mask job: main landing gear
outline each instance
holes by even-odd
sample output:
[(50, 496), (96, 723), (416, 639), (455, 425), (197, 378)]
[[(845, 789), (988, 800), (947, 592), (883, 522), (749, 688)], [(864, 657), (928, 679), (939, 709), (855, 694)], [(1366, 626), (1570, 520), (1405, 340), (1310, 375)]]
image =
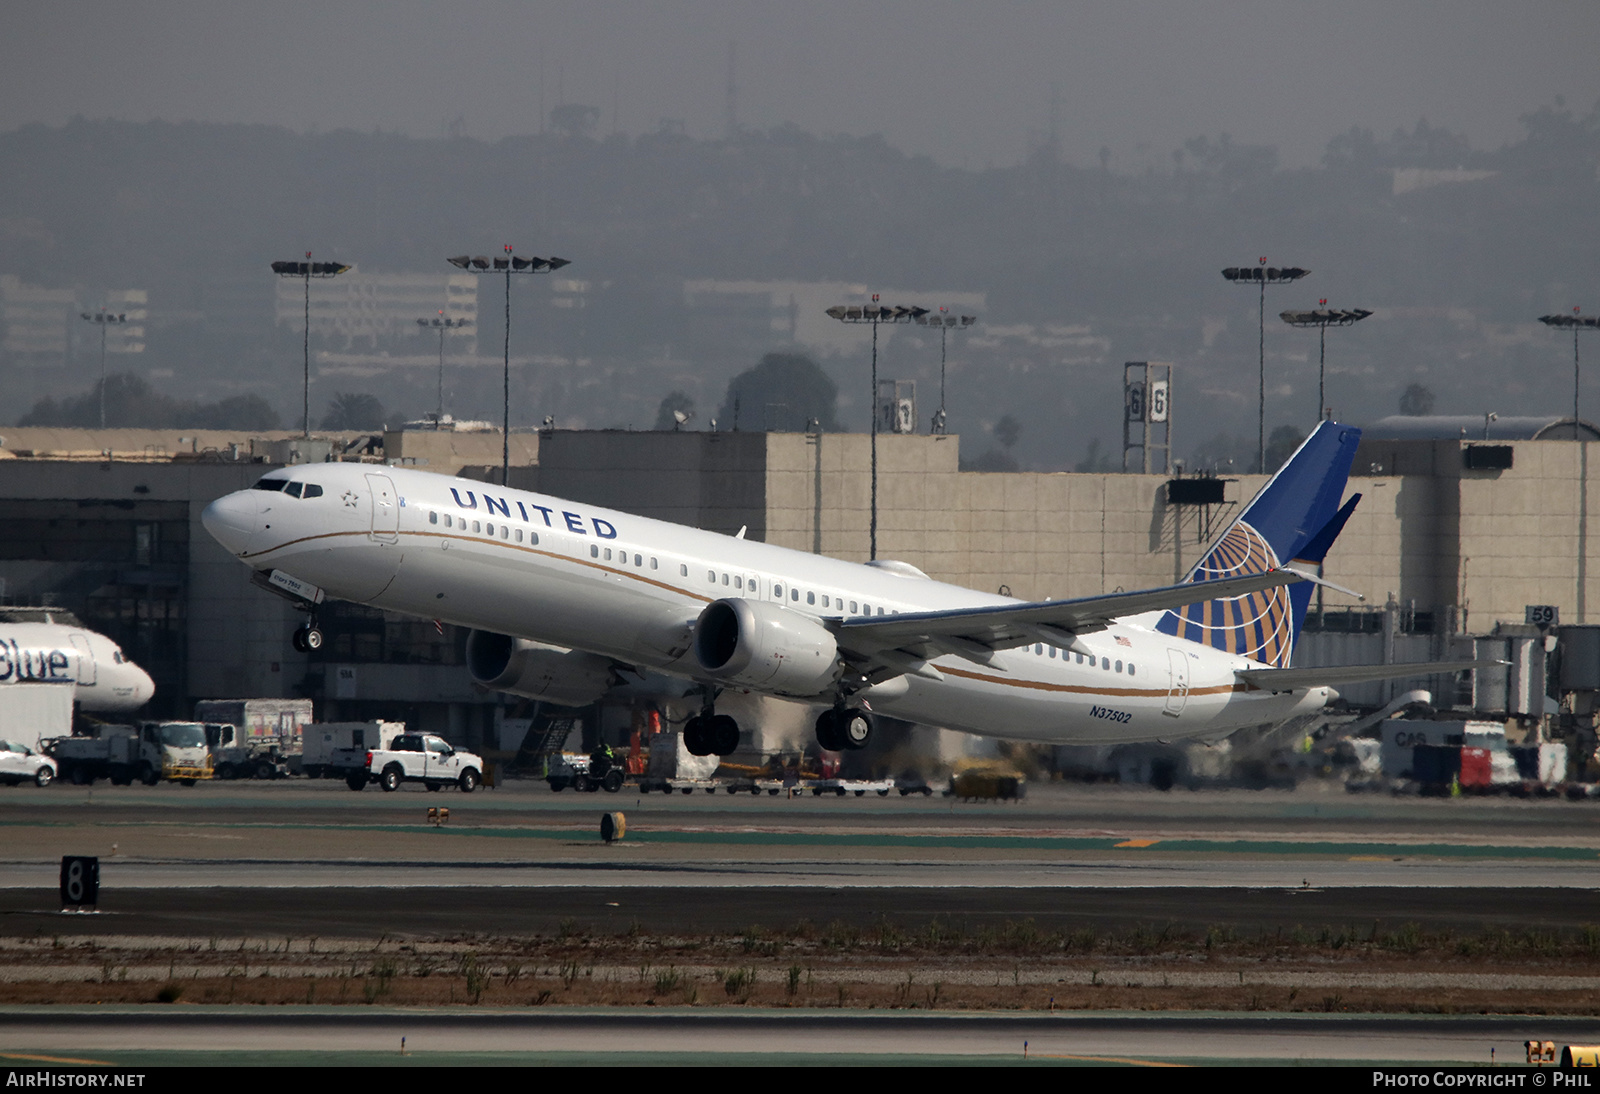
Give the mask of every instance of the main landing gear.
[(872, 717), (865, 710), (840, 706), (824, 713), (817, 719), (816, 734), (819, 746), (827, 751), (860, 750), (870, 742), (873, 731)]
[(683, 730), (685, 746), (692, 755), (704, 756), (713, 754), (724, 757), (732, 754), (738, 747), (740, 732), (738, 724), (731, 716), (717, 715), (708, 707), (705, 712), (689, 719)]

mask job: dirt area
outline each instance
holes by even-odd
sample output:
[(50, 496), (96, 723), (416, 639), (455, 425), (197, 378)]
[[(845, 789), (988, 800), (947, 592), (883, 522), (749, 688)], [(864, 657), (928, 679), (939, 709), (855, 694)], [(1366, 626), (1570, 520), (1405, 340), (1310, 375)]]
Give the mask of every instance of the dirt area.
[(1600, 1008), (1600, 927), (1571, 932), (1509, 931), (1429, 934), (1418, 929), (1305, 928), (1243, 936), (1218, 928), (1203, 933), (1139, 930), (1120, 935), (1045, 932), (1027, 921), (964, 933), (935, 923), (912, 935), (886, 925), (865, 931), (839, 924), (733, 936), (665, 937), (637, 930), (601, 936), (568, 927), (544, 937), (383, 938), (368, 942), (309, 938), (193, 939), (33, 937), (0, 939), (0, 1003), (333, 1004), (403, 1006), (716, 1006), (1067, 1010), (1260, 1010), (1322, 1012), (1595, 1014)]

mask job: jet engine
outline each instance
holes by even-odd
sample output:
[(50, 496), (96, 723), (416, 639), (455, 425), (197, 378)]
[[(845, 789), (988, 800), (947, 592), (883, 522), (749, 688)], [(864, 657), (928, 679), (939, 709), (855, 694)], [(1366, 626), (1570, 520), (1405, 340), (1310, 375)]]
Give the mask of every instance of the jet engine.
[(707, 675), (733, 685), (797, 697), (812, 697), (826, 692), (838, 678), (841, 667), (834, 635), (815, 619), (773, 603), (733, 598), (711, 602), (700, 614), (693, 632), (693, 650), (699, 666)]
[(585, 706), (597, 700), (616, 682), (611, 660), (601, 656), (485, 631), (473, 630), (468, 635), (465, 652), (468, 667), (473, 681), (488, 689), (542, 700), (564, 706)]

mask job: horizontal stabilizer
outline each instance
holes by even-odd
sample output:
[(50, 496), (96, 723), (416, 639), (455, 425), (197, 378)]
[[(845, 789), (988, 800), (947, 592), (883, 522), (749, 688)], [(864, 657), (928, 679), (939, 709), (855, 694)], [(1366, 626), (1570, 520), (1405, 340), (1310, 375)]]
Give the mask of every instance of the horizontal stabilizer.
[(1348, 684), (1390, 679), (1414, 678), (1474, 669), (1501, 667), (1509, 663), (1502, 660), (1485, 659), (1459, 661), (1276, 669), (1272, 668), (1236, 670), (1235, 675), (1245, 682), (1265, 690), (1284, 691), (1329, 685)]

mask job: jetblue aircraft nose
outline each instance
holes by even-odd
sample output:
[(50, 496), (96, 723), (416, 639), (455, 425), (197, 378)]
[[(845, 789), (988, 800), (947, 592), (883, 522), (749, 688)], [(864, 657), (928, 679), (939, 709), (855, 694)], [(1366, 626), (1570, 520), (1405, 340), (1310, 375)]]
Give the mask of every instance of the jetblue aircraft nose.
[(248, 549), (249, 543), (259, 527), (257, 500), (248, 489), (226, 495), (213, 501), (202, 511), (202, 522), (207, 531), (221, 544), (235, 555), (241, 555)]
[(142, 706), (153, 698), (155, 687), (153, 680), (145, 670), (133, 665), (137, 672), (137, 679), (134, 687), (133, 696), (137, 706)]

